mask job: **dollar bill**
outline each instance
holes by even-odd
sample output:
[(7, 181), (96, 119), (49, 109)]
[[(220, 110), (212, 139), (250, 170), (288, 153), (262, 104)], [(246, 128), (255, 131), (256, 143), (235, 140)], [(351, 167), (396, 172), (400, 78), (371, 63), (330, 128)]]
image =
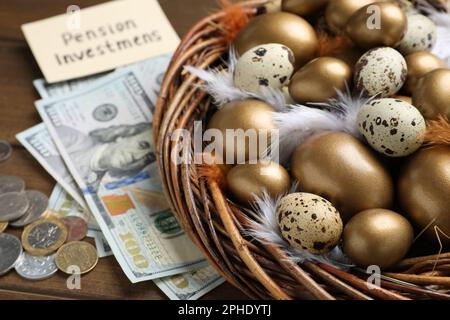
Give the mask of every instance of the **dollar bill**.
[(212, 266), (207, 266), (190, 272), (154, 280), (155, 284), (172, 300), (195, 300), (214, 289), (225, 281), (215, 270)]
[[(207, 267), (203, 267), (197, 270), (153, 280), (158, 287), (172, 300), (182, 300), (187, 299), (192, 300), (197, 299), (215, 288), (225, 281), (211, 266)], [(78, 216), (85, 219), (89, 218), (84, 209), (79, 206), (64, 190), (59, 184), (56, 184), (50, 197), (49, 204), (49, 208), (52, 212), (52, 214), (58, 217), (71, 216)], [(94, 239), (99, 259), (113, 255), (112, 251), (102, 232), (89, 227), (87, 236)]]
[(17, 139), (51, 176), (65, 189), (69, 195), (79, 203), (82, 207), (87, 208), (83, 197), (79, 189), (67, 168), (44, 123), (41, 123), (16, 135)]
[(151, 125), (154, 106), (151, 100), (153, 86), (144, 85), (142, 76), (136, 75), (137, 71), (127, 69), (115, 72), (97, 81), (88, 88), (63, 97), (40, 100), (36, 102), (37, 108), (70, 172), (80, 188), (88, 205), (121, 267), (132, 282), (136, 282), (168, 276), (197, 269), (207, 264), (199, 251), (184, 233), (170, 211), (163, 195), (152, 145), (152, 134)]
[(67, 216), (77, 216), (84, 219), (88, 224), (88, 230), (99, 231), (99, 227), (94, 217), (88, 208), (83, 207), (69, 194), (65, 190), (60, 184), (56, 183), (55, 187), (53, 189), (49, 199), (48, 209), (59, 218)]

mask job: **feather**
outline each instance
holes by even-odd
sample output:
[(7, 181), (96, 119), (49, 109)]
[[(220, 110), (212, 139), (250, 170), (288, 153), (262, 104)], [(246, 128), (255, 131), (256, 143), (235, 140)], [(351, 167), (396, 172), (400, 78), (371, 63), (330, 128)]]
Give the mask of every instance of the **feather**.
[[(255, 195), (255, 200), (253, 204), (253, 209), (257, 214), (256, 219), (246, 232), (250, 236), (264, 244), (275, 244), (285, 251), (289, 258), (298, 263), (301, 263), (305, 261), (316, 261), (326, 263), (342, 269), (348, 268), (352, 266), (351, 262), (343, 253), (340, 247), (337, 246), (329, 253), (321, 255), (315, 255), (305, 250), (293, 248), (282, 238), (276, 217), (277, 208), (284, 194), (280, 195), (276, 198), (272, 198), (265, 190), (262, 195), (259, 197)], [(297, 188), (296, 182), (292, 187), (290, 192), (294, 192)]]
[(427, 126), (427, 130), (425, 138), (426, 145), (446, 145), (450, 146), (450, 124), (449, 119), (441, 115), (440, 115), (437, 120), (432, 120), (428, 121)]
[(232, 43), (241, 30), (248, 24), (249, 20), (249, 16), (246, 12), (242, 3), (234, 3), (229, 0), (221, 0), (221, 4), (224, 15), (216, 26), (220, 29), (227, 44)]
[(279, 145), (273, 153), (279, 156), (281, 163), (286, 163), (297, 146), (309, 137), (314, 134), (327, 131), (337, 131), (349, 133), (359, 139), (362, 139), (357, 126), (357, 115), (362, 105), (367, 103), (376, 97), (367, 97), (361, 93), (352, 95), (348, 86), (345, 91), (337, 90), (337, 99), (332, 99), (325, 103), (311, 103), (309, 104), (323, 109), (309, 107), (302, 105), (293, 105), (288, 111), (275, 113), (273, 116), (276, 128), (279, 130)]
[(191, 66), (186, 66), (184, 67), (187, 71), (204, 81), (204, 83), (200, 85), (200, 88), (212, 96), (219, 108), (230, 101), (248, 99), (258, 99), (264, 101), (274, 107), (278, 111), (284, 110), (286, 107), (286, 100), (282, 91), (278, 89), (262, 87), (258, 94), (245, 91), (235, 87), (233, 77), (234, 72), (237, 61), (237, 57), (234, 49), (231, 47), (229, 54), (229, 59), (226, 64), (228, 68), (216, 69), (211, 69), (205, 70)]
[(428, 1), (424, 0), (417, 0), (417, 9), (423, 12), (436, 24), (437, 30), (437, 38), (436, 43), (432, 51), (432, 53), (436, 55), (445, 61), (450, 68), (450, 8), (447, 9), (447, 11), (443, 11), (431, 5)]

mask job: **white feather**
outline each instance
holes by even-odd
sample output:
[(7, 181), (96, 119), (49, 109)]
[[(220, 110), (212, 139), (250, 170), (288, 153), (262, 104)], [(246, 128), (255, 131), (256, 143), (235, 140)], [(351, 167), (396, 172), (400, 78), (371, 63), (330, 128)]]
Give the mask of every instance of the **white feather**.
[(229, 52), (229, 60), (226, 64), (227, 68), (223, 69), (211, 69), (205, 70), (191, 66), (184, 66), (185, 70), (196, 76), (205, 82), (204, 84), (200, 85), (201, 88), (213, 97), (214, 101), (219, 107), (231, 101), (253, 98), (262, 100), (271, 105), (278, 111), (284, 110), (286, 106), (286, 100), (283, 93), (280, 89), (261, 87), (260, 91), (257, 94), (245, 91), (235, 87), (233, 77), (234, 72), (237, 61), (237, 55), (232, 47)]
[(450, 68), (450, 8), (450, 4), (448, 5), (447, 12), (439, 10), (431, 5), (428, 1), (424, 0), (417, 0), (417, 9), (423, 12), (436, 24), (437, 28), (437, 38), (436, 43), (432, 51), (436, 55), (445, 61)]
[[(255, 200), (253, 204), (253, 209), (257, 212), (256, 220), (246, 233), (252, 237), (265, 244), (273, 244), (277, 245), (285, 251), (289, 257), (289, 258), (298, 263), (306, 261), (316, 261), (329, 264), (339, 268), (345, 269), (352, 266), (351, 261), (343, 253), (340, 247), (336, 246), (331, 252), (321, 255), (315, 255), (305, 250), (293, 248), (282, 238), (276, 217), (276, 212), (280, 201), (284, 194), (280, 195), (275, 199), (271, 198), (265, 190), (261, 197), (255, 196)], [(295, 183), (291, 189), (291, 193), (297, 189), (297, 185)]]
[(301, 105), (295, 105), (285, 112), (274, 113), (273, 117), (276, 126), (279, 131), (279, 143), (278, 150), (274, 147), (275, 153), (279, 156), (281, 163), (286, 163), (291, 156), (296, 147), (306, 139), (314, 134), (327, 131), (337, 131), (349, 133), (359, 139), (361, 138), (357, 125), (357, 115), (362, 105), (364, 105), (376, 97), (366, 97), (361, 93), (352, 95), (348, 87), (345, 92), (337, 90), (337, 98), (329, 100), (327, 103), (319, 103), (311, 104), (325, 109), (314, 108)]

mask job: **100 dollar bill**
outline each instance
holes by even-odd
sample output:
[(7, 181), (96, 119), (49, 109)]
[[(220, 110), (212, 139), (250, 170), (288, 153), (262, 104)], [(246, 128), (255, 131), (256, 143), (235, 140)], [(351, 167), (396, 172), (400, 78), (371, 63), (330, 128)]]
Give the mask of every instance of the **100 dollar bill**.
[(80, 188), (89, 207), (123, 270), (132, 282), (142, 281), (176, 274), (196, 269), (206, 265), (204, 258), (180, 227), (170, 211), (163, 195), (153, 151), (151, 123), (154, 106), (150, 98), (154, 94), (149, 87), (144, 86), (134, 70), (124, 70), (109, 75), (93, 84), (87, 89), (62, 97), (37, 101), (36, 106), (70, 172)]

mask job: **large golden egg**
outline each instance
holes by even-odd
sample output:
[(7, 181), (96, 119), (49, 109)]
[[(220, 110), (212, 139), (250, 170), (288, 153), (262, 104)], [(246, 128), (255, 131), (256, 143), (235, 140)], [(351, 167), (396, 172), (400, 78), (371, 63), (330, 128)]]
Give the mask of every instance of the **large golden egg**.
[[(223, 143), (222, 153), (224, 163), (231, 164), (245, 163), (246, 161), (259, 159), (260, 157), (270, 144), (271, 136), (271, 130), (276, 129), (272, 119), (272, 115), (275, 109), (266, 103), (255, 99), (246, 99), (231, 102), (225, 105), (218, 111), (214, 114), (208, 124), (208, 129), (216, 129), (219, 131), (212, 131), (208, 130), (207, 133), (212, 135), (211, 140), (220, 139)], [(220, 154), (221, 150), (215, 150)], [(216, 133), (219, 137), (215, 137)]]
[(438, 69), (428, 73), (418, 80), (415, 91), (413, 93), (413, 104), (422, 114), (427, 119), (436, 119), (440, 113), (441, 114), (450, 118), (450, 92), (449, 88), (450, 84), (450, 69)]
[(302, 16), (307, 16), (312, 14), (325, 7), (329, 0), (282, 0), (282, 11), (290, 12)]
[(304, 66), (294, 74), (289, 85), (289, 92), (292, 98), (298, 103), (315, 102), (324, 102), (337, 96), (336, 89), (340, 90), (344, 90), (352, 75), (352, 70), (345, 62), (339, 59), (331, 57), (321, 57), (313, 60)]
[(299, 182), (299, 187), (303, 191), (320, 195), (330, 201), (338, 209), (344, 221), (348, 221), (353, 215), (366, 209), (375, 208), (390, 208), (392, 204), (394, 193), (392, 180), (388, 172), (377, 159), (372, 151), (351, 135), (338, 132), (330, 132), (314, 136), (298, 146), (291, 159), (291, 173)]
[(255, 195), (261, 197), (265, 189), (269, 195), (274, 198), (288, 191), (290, 187), (290, 178), (286, 169), (277, 163), (273, 162), (262, 161), (255, 164), (242, 164), (236, 166), (230, 170), (227, 176), (227, 184), (230, 191), (235, 198), (240, 202), (244, 204), (252, 203), (255, 199)]
[[(394, 46), (400, 42), (407, 28), (407, 19), (405, 14), (401, 8), (396, 4), (392, 2), (384, 2), (380, 3), (370, 4), (361, 8), (350, 18), (346, 27), (346, 32), (356, 45), (362, 48), (368, 49), (380, 46)], [(379, 19), (373, 18), (379, 15)], [(374, 7), (374, 11), (370, 9)]]
[(391, 267), (401, 260), (407, 253), (413, 241), (413, 229), (410, 223), (401, 215), (395, 212), (384, 209), (370, 209), (359, 213), (350, 219), (344, 228), (343, 237), (343, 245), (344, 251), (350, 258), (352, 262), (362, 267), (367, 267), (371, 265), (376, 265), (383, 269)]
[(437, 69), (446, 67), (446, 63), (441, 59), (435, 55), (429, 52), (425, 51), (421, 51), (419, 52), (413, 53), (406, 56), (405, 58), (407, 65), (408, 70), (407, 77), (406, 81), (404, 85), (404, 91), (409, 94), (413, 93), (416, 87), (418, 80), (427, 73)]
[[(398, 195), (400, 203), (405, 213), (416, 224), (418, 232), (429, 226), (425, 233), (428, 238), (437, 242), (436, 236), (434, 230), (434, 226), (438, 226), (445, 234), (450, 235), (450, 146), (434, 146), (436, 147), (425, 148), (420, 150), (413, 155), (401, 172), (398, 183)], [(450, 244), (450, 240), (441, 235), (441, 240)]]
[(275, 12), (258, 16), (252, 19), (248, 24), (238, 35), (234, 43), (237, 53), (241, 55), (253, 47), (263, 44), (270, 43), (277, 43), (282, 44), (288, 47), (293, 51), (295, 58), (295, 63), (297, 68), (303, 65), (313, 58), (317, 48), (318, 42), (316, 34), (312, 26), (304, 19), (294, 14), (286, 12)]
[(350, 18), (356, 11), (365, 6), (372, 3), (376, 2), (376, 0), (329, 0), (328, 4), (326, 8), (325, 17), (327, 23), (330, 29), (335, 33), (339, 33), (346, 27), (347, 23)]

